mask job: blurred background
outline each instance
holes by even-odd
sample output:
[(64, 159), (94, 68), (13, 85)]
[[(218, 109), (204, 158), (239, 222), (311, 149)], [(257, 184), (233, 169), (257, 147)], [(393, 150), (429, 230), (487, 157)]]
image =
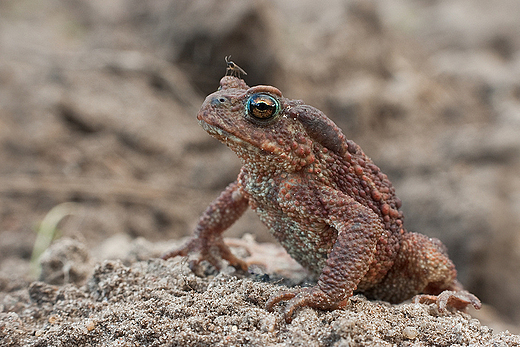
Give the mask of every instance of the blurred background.
[[(153, 2), (134, 0), (1, 0), (0, 5), (0, 290), (4, 294), (25, 287), (30, 280), (29, 261), (40, 224), (54, 207), (74, 201), (72, 216), (58, 219), (60, 234), (83, 242), (96, 260), (120, 254), (145, 242), (162, 242), (191, 234), (200, 214), (225, 186), (235, 179), (241, 165), (233, 153), (201, 130), (194, 117), (206, 94), (215, 91), (225, 71), (224, 57), (228, 55), (249, 74), (244, 78), (249, 85), (266, 84), (276, 85), (288, 98), (299, 99), (322, 110), (388, 174), (403, 202), (406, 229), (442, 239), (457, 266), (461, 282), (509, 322), (520, 326), (520, 2), (516, 0), (386, 0), (266, 1), (230, 0), (158, 0)], [(258, 241), (273, 241), (255, 215), (249, 212), (225, 236), (255, 234)]]

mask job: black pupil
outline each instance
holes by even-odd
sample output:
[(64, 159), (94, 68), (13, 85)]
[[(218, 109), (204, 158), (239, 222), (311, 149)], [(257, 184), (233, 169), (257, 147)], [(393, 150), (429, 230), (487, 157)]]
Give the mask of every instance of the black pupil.
[(261, 119), (267, 119), (272, 117), (276, 114), (278, 107), (277, 101), (273, 97), (269, 95), (263, 94), (253, 94), (249, 100), (248, 108), (250, 115), (256, 118)]
[(257, 103), (256, 106), (260, 111), (264, 111), (268, 110), (272, 108), (272, 105), (268, 105), (267, 103), (261, 102), (262, 103)]

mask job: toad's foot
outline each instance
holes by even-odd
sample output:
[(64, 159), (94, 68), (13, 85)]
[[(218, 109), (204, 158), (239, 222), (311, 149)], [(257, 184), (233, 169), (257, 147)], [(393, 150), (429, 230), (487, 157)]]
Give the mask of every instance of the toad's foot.
[(292, 321), (292, 317), (296, 309), (307, 306), (318, 309), (327, 310), (332, 310), (344, 307), (349, 299), (342, 300), (338, 302), (333, 300), (333, 299), (320, 289), (316, 287), (311, 288), (304, 288), (298, 291), (285, 291), (271, 295), (266, 304), (266, 308), (268, 311), (272, 311), (275, 304), (279, 303), (280, 301), (289, 300), (289, 301), (284, 311), (285, 320), (288, 324)]
[(190, 261), (190, 267), (193, 271), (201, 261), (205, 260), (219, 270), (222, 268), (221, 260), (223, 259), (229, 262), (230, 265), (238, 269), (245, 271), (247, 271), (248, 267), (247, 263), (233, 255), (228, 246), (224, 242), (221, 237), (210, 242), (206, 242), (200, 238), (193, 238), (187, 242), (184, 246), (178, 249), (166, 253), (160, 257), (164, 260), (178, 256), (187, 256), (191, 254), (197, 254), (195, 259)]
[(475, 309), (481, 309), (481, 303), (479, 299), (474, 295), (465, 290), (455, 291), (447, 290), (442, 292), (438, 295), (426, 295), (428, 294), (416, 295), (412, 300), (412, 302), (417, 303), (429, 304), (433, 303), (437, 304), (439, 311), (442, 312), (450, 308), (458, 310), (463, 311), (471, 304)]

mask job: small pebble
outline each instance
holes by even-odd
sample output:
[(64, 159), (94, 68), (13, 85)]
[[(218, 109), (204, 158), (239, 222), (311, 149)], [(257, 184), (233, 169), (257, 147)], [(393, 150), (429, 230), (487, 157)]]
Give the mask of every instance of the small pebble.
[(411, 326), (404, 328), (402, 334), (403, 332), (403, 336), (408, 339), (414, 339), (417, 337), (418, 333), (417, 329), (414, 327), (409, 327)]
[(92, 319), (88, 319), (90, 320), (87, 320), (86, 325), (85, 325), (87, 330), (89, 331), (93, 331), (91, 330), (95, 329), (96, 323)]

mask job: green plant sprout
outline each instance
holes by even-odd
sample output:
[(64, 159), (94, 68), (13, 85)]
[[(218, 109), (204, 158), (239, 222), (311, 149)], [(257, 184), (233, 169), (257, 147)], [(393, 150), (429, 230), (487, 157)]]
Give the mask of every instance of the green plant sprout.
[(31, 259), (31, 270), (33, 275), (38, 278), (41, 272), (41, 267), (39, 263), (39, 258), (50, 245), (58, 233), (58, 224), (65, 216), (76, 214), (78, 208), (78, 204), (70, 202), (66, 202), (53, 207), (46, 215), (43, 219), (37, 231), (37, 236), (33, 248)]

